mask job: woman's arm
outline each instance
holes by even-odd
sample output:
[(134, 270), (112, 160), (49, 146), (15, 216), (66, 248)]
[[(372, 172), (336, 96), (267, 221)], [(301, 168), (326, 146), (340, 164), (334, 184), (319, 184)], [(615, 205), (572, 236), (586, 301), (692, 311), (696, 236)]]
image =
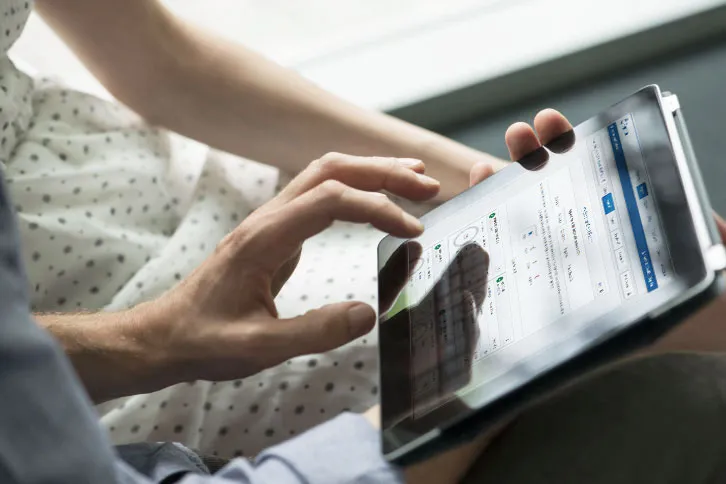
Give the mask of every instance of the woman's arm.
[(186, 23), (169, 12), (156, 0), (124, 0), (123, 7), (115, 0), (79, 0), (63, 2), (43, 0), (37, 2), (37, 9), (50, 26), (59, 34), (114, 96), (150, 121), (229, 152), (277, 166), (289, 172), (298, 172), (310, 160), (332, 150), (362, 155), (415, 157), (424, 160), (430, 174), (442, 182), (442, 197), (449, 197), (467, 188), (469, 169), (478, 161), (488, 161), (499, 167), (504, 162), (436, 134), (383, 114), (359, 108), (321, 89), (289, 69), (284, 68), (241, 46)]

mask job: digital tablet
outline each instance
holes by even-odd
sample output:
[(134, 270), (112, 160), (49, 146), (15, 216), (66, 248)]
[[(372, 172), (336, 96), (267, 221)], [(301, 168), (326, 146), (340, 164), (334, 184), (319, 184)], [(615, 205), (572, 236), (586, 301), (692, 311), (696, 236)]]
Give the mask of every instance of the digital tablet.
[(390, 462), (410, 464), (473, 437), (504, 417), (577, 376), (655, 340), (722, 290), (720, 271), (726, 267), (726, 252), (718, 236), (676, 96), (653, 86), (647, 87), (573, 129), (554, 143), (524, 158), (423, 216), (425, 232), (413, 241), (386, 236), (378, 247), (380, 373), (381, 383), (382, 448)]

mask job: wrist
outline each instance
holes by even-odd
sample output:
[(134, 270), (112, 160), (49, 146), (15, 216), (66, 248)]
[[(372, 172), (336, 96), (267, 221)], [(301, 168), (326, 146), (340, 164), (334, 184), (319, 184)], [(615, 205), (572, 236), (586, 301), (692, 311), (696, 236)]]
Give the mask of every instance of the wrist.
[(164, 299), (143, 303), (129, 310), (117, 330), (117, 335), (124, 339), (125, 343), (117, 354), (126, 361), (126, 368), (136, 381), (130, 394), (153, 392), (181, 382), (185, 381), (178, 368), (178, 363), (175, 359), (172, 342), (175, 314), (160, 302)]
[(59, 342), (69, 358), (92, 400), (97, 403), (124, 396), (149, 392), (163, 388), (164, 372), (163, 359), (156, 354), (143, 333), (149, 314), (142, 305), (131, 310), (109, 313), (63, 314), (37, 315), (37, 319)]

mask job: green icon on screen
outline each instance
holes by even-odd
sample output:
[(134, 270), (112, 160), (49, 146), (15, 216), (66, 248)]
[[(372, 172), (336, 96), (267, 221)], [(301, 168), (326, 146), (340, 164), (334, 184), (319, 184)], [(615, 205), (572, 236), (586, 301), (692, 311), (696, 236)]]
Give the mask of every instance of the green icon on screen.
[(502, 276), (498, 278), (497, 278), (496, 282), (499, 283), (501, 283), (503, 281), (504, 277)]
[(490, 219), (495, 217), (496, 215), (496, 213), (491, 213), (489, 216)]
[(439, 250), (441, 248), (441, 244), (437, 244), (434, 248), (435, 250)]

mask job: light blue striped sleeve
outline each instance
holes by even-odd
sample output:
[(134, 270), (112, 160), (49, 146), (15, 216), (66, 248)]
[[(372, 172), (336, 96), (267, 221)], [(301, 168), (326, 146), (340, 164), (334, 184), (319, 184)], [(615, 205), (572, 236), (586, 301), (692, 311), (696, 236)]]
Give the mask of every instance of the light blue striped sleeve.
[[(196, 474), (188, 474), (180, 480), (180, 484), (367, 484), (403, 484), (404, 480), (401, 472), (386, 462), (381, 453), (379, 433), (360, 415), (345, 413), (292, 439), (264, 451), (253, 461), (240, 458), (233, 460), (213, 476)], [(121, 464), (119, 482), (126, 484), (144, 484), (152, 483), (125, 464)]]

